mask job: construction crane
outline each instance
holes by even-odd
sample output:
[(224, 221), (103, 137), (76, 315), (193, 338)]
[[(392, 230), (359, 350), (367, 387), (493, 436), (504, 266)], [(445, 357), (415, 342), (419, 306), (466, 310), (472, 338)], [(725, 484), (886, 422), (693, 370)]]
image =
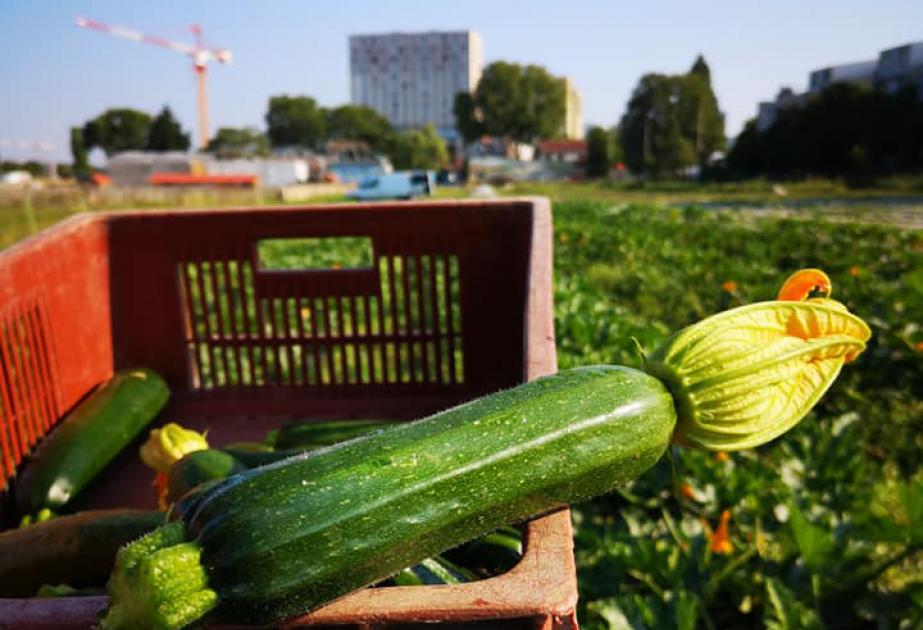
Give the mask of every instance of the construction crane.
[(206, 69), (209, 62), (216, 61), (228, 65), (232, 60), (232, 52), (226, 49), (206, 47), (203, 42), (201, 26), (195, 25), (189, 27), (195, 38), (195, 44), (178, 43), (161, 37), (147, 35), (129, 28), (106, 24), (79, 16), (75, 21), (76, 26), (114, 36), (160, 47), (178, 52), (192, 58), (193, 68), (197, 81), (199, 130), (199, 147), (205, 149), (209, 141), (209, 123), (206, 81)]

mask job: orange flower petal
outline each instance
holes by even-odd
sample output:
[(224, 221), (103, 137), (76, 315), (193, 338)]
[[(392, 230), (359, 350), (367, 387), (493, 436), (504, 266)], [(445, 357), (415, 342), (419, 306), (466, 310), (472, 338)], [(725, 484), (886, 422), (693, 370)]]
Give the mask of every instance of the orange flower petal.
[(832, 284), (826, 273), (818, 269), (809, 268), (800, 270), (791, 275), (784, 283), (778, 294), (778, 300), (785, 301), (801, 301), (806, 299), (812, 291), (817, 290), (829, 296), (832, 290)]

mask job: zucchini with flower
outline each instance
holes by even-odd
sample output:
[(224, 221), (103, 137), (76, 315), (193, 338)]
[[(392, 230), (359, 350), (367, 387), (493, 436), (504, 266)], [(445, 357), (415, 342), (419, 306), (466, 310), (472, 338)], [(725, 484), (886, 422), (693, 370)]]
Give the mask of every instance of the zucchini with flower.
[(572, 369), (481, 398), (412, 423), (390, 427), (370, 435), (229, 477), (177, 504), (172, 522), (122, 550), (109, 584), (111, 602), (102, 627), (179, 628), (206, 615), (237, 622), (268, 623), (303, 613), (496, 528), (607, 492), (641, 475), (664, 454), (671, 442), (725, 451), (755, 447), (793, 427), (822, 396), (843, 366), (861, 354), (870, 335), (866, 323), (829, 298), (807, 298), (814, 284), (830, 292), (825, 276), (813, 270), (799, 276), (797, 291), (787, 284), (782, 299), (745, 306), (710, 317), (679, 332), (646, 360), (644, 371), (610, 365)]

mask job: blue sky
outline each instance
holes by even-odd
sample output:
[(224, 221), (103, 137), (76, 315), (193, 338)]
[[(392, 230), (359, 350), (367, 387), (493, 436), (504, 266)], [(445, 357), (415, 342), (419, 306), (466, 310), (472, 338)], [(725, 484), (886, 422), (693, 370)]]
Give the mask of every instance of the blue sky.
[[(211, 68), (210, 78), (212, 126), (261, 125), (268, 96), (283, 93), (312, 95), (327, 106), (349, 100), (347, 36), (352, 33), (473, 28), (482, 35), (486, 61), (501, 59), (546, 65), (553, 73), (572, 77), (583, 96), (585, 121), (608, 125), (616, 123), (638, 78), (647, 71), (684, 72), (700, 52), (711, 65), (714, 85), (732, 136), (755, 111), (758, 100), (773, 96), (782, 84), (803, 90), (809, 70), (834, 63), (873, 58), (883, 48), (923, 39), (923, 0), (777, 0), (773, 2), (711, 0), (626, 2), (595, 0), (462, 0), (450, 2), (405, 0), (275, 1), (216, 0), (141, 2), (90, 0), (42, 2), (0, 0), (0, 140), (46, 140), (56, 144), (55, 157), (68, 158), (67, 129), (114, 105), (154, 111), (169, 103), (189, 131), (195, 127), (195, 88), (188, 62), (181, 55), (75, 28), (73, 18), (80, 15), (183, 41), (191, 40), (187, 25), (201, 23), (208, 42), (234, 50), (234, 65)], [(34, 150), (0, 145), (0, 155), (23, 158), (34, 156)]]

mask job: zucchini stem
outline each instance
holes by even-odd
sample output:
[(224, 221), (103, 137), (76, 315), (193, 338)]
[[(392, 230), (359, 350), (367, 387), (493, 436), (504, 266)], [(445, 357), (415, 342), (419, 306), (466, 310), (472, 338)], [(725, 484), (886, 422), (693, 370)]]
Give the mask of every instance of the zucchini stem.
[(113, 573), (107, 586), (111, 601), (100, 622), (100, 627), (104, 630), (135, 628), (174, 630), (196, 621), (217, 605), (217, 594), (207, 587), (207, 577), (200, 561), (201, 550), (197, 544), (186, 540), (185, 526), (180, 520), (161, 527), (119, 551)]

